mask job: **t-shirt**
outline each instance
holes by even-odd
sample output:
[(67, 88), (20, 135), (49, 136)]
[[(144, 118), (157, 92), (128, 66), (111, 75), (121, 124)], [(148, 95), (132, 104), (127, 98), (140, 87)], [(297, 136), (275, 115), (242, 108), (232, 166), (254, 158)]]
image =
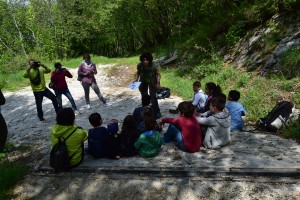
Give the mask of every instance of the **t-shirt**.
[(229, 112), (231, 116), (231, 131), (242, 130), (244, 126), (244, 122), (242, 118), (242, 116), (244, 116), (246, 115), (246, 111), (244, 107), (241, 103), (234, 101), (229, 101), (225, 106), (226, 108)]
[(200, 91), (194, 93), (194, 98), (193, 96), (192, 102), (193, 106), (199, 108), (199, 109), (204, 107), (205, 105), (206, 98), (204, 92), (202, 90), (198, 90)]
[(145, 66), (141, 63), (140, 62), (137, 66), (138, 75), (140, 76), (140, 82), (156, 84), (156, 75), (158, 72), (158, 65), (154, 62), (152, 62), (152, 64), (148, 66)]

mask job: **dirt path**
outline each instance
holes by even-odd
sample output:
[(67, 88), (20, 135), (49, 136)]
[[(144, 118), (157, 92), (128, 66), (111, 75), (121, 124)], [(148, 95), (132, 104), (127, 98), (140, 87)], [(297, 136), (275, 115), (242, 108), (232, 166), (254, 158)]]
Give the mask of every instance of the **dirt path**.
[[(140, 199), (299, 199), (300, 193), (300, 184), (295, 180), (289, 181), (276, 179), (263, 181), (242, 179), (233, 180), (226, 177), (221, 177), (217, 179), (197, 178), (177, 178), (173, 177), (165, 178), (152, 176), (124, 175), (84, 173), (65, 173), (58, 175), (34, 172), (28, 175), (13, 191), (13, 199)], [(51, 127), (55, 122), (55, 116), (51, 103), (48, 99), (44, 99), (43, 108), (45, 115), (46, 123), (39, 122), (37, 117), (33, 94), (31, 88), (27, 87), (17, 92), (6, 92), (7, 104), (1, 108), (8, 125), (9, 131), (8, 141), (17, 146), (25, 146), (27, 150), (12, 151), (7, 157), (11, 160), (18, 159), (21, 155), (25, 158), (23, 162), (29, 163), (32, 169), (47, 161), (50, 150), (49, 134)], [(108, 100), (108, 106), (103, 106), (92, 90), (90, 94), (91, 100), (91, 110), (86, 110), (83, 90), (76, 78), (68, 79), (69, 88), (81, 113), (76, 116), (76, 124), (86, 129), (90, 127), (87, 117), (93, 112), (99, 112), (104, 119), (104, 125), (111, 119), (118, 119), (121, 123), (126, 114), (131, 114), (134, 108), (140, 105), (140, 93), (136, 90), (131, 90), (126, 87), (132, 81), (133, 69), (125, 66), (98, 65), (97, 81), (102, 93)], [(220, 155), (226, 163), (233, 150), (224, 147), (224, 151), (202, 152), (197, 162), (201, 162), (200, 158), (216, 164), (220, 163)], [(283, 146), (279, 155), (268, 149), (268, 155), (264, 154), (262, 158), (268, 163), (269, 157), (274, 157), (272, 161), (287, 162), (299, 167), (298, 156), (293, 154), (291, 160), (286, 160), (280, 156), (285, 154)], [(159, 103), (163, 117), (174, 116), (168, 113), (168, 109), (178, 104), (182, 99), (172, 95), (171, 98), (160, 100)], [(265, 139), (277, 143), (287, 143), (291, 151), (297, 152), (299, 148), (294, 142), (285, 141), (272, 137), (260, 136), (256, 138)], [(157, 161), (165, 157), (167, 163), (171, 158), (167, 155), (176, 152), (165, 146), (161, 157), (157, 157)], [(262, 156), (259, 149), (248, 149), (240, 152), (239, 157), (247, 156), (251, 151), (255, 151), (257, 156)], [(248, 136), (244, 134), (243, 138), (236, 138), (234, 145), (241, 143), (250, 142)], [(191, 156), (182, 153), (181, 157), (185, 157), (186, 161), (190, 163)], [(63, 98), (64, 106), (70, 106), (67, 98)], [(262, 148), (267, 144), (272, 146), (271, 142), (258, 144)], [(70, 69), (71, 73), (75, 75), (77, 69)], [(255, 136), (251, 136), (251, 140), (255, 142)], [(143, 160), (143, 164), (149, 162)], [(109, 72), (110, 76), (105, 75)]]

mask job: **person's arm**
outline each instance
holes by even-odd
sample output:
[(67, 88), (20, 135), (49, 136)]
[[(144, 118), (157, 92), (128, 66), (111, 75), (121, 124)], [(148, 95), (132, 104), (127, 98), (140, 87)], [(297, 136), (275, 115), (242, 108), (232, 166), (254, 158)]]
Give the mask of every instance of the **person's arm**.
[(65, 67), (64, 69), (65, 71), (65, 75), (69, 78), (73, 78), (73, 76)]
[(93, 64), (93, 70), (94, 68), (93, 73), (95, 76), (97, 73), (97, 71), (96, 64)]
[(31, 64), (25, 71), (25, 73), (23, 75), (24, 78), (30, 78), (30, 71), (32, 68)]
[(200, 125), (214, 125), (214, 121), (213, 116), (209, 116), (211, 117), (196, 117), (197, 121)]
[(40, 66), (42, 66), (45, 70), (45, 72), (46, 74), (51, 72), (51, 69), (49, 68), (45, 65), (41, 63), (40, 62)]
[(134, 81), (132, 82), (136, 82), (139, 81), (140, 75), (140, 64), (137, 65), (137, 70), (134, 76)]
[(160, 81), (161, 77), (158, 67), (156, 69), (156, 73), (155, 71), (157, 80), (157, 86), (156, 84), (157, 89), (160, 89), (161, 88)]
[(135, 142), (134, 146), (137, 150), (140, 149), (143, 143), (141, 137), (142, 139), (142, 135), (140, 135), (139, 139)]

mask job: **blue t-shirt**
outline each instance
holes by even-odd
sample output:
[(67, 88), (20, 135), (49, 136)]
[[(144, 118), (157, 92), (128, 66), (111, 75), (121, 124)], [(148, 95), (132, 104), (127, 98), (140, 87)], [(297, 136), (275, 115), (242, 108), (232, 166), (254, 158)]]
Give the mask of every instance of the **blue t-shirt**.
[(99, 127), (95, 128), (89, 129), (88, 136), (88, 152), (95, 158), (99, 158), (107, 156), (107, 143), (109, 135), (109, 133), (105, 127)]
[(244, 122), (242, 118), (242, 116), (244, 116), (246, 115), (246, 111), (244, 107), (241, 103), (233, 101), (229, 101), (225, 106), (229, 112), (231, 116), (231, 131), (242, 130), (244, 126)]

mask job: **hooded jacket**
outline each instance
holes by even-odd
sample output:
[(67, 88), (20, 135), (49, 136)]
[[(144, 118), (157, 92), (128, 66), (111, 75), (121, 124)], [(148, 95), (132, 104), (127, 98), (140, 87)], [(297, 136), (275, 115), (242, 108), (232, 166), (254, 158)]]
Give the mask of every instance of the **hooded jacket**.
[(202, 114), (203, 117), (197, 117), (197, 120), (200, 125), (206, 125), (208, 126), (203, 143), (204, 146), (208, 148), (215, 149), (219, 148), (222, 146), (226, 145), (231, 142), (230, 133), (230, 126), (231, 118), (229, 113), (227, 112), (211, 113), (213, 112), (209, 111), (207, 112)]
[(143, 157), (147, 158), (148, 157), (153, 157), (159, 154), (160, 148), (162, 144), (162, 140), (161, 137), (157, 131), (148, 131), (140, 135), (139, 139), (136, 141), (134, 145), (135, 147), (138, 151), (140, 156)]
[[(81, 161), (83, 152), (82, 149), (83, 142), (88, 138), (88, 134), (87, 131), (80, 128), (78, 128), (65, 142), (67, 147), (69, 156), (71, 156), (75, 153), (71, 160), (71, 166), (73, 166), (77, 164)], [(68, 137), (74, 130), (77, 127), (73, 125), (59, 125), (57, 124), (52, 127), (50, 135), (51, 143), (51, 149), (57, 143), (59, 138), (62, 137), (61, 139)]]

